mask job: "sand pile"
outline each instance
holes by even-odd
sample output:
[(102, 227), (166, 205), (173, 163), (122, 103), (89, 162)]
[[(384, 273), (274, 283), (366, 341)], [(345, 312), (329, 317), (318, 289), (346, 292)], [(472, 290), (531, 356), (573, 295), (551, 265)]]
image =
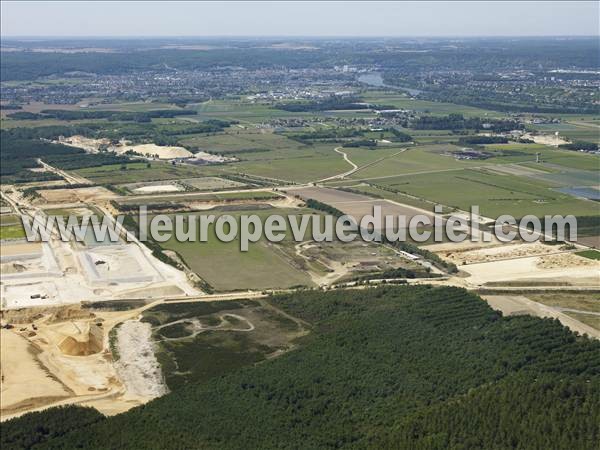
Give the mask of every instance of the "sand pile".
[(129, 146), (115, 147), (115, 151), (119, 153), (124, 153), (130, 150), (141, 155), (151, 157), (156, 157), (160, 159), (187, 158), (194, 156), (190, 151), (182, 147), (176, 146), (159, 146), (155, 144), (138, 144), (140, 145)]
[(100, 352), (103, 348), (103, 332), (101, 327), (92, 323), (80, 323), (78, 328), (80, 328), (82, 332), (77, 335), (69, 336), (66, 337), (60, 342), (59, 347), (63, 354), (71, 356), (86, 356)]

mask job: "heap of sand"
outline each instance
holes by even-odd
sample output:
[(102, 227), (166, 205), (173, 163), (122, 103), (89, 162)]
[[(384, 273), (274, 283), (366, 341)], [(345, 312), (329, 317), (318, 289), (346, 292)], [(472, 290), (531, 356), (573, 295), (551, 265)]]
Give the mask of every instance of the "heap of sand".
[(160, 159), (187, 158), (194, 156), (190, 151), (182, 147), (176, 146), (161, 146), (154, 144), (138, 144), (140, 145), (115, 147), (115, 151), (119, 153), (124, 153), (130, 150), (140, 155), (151, 157), (156, 157)]
[(73, 326), (77, 329), (77, 333), (67, 336), (59, 343), (59, 347), (63, 354), (74, 356), (85, 356), (97, 353), (103, 350), (103, 333), (102, 328), (98, 323), (82, 322), (73, 322)]

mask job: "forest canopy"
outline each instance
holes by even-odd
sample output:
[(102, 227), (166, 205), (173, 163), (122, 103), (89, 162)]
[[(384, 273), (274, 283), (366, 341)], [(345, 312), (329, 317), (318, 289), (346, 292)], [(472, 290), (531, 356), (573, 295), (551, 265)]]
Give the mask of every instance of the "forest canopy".
[(531, 448), (593, 449), (599, 438), (600, 408), (600, 343), (572, 333), (556, 321), (525, 316), (503, 317), (474, 294), (452, 287), (406, 286), (355, 290), (311, 291), (271, 297), (270, 303), (311, 324), (312, 332), (298, 341), (299, 348), (282, 356), (203, 383), (188, 385), (137, 409), (101, 420), (74, 406), (72, 415), (60, 408), (31, 414), (3, 424), (2, 448), (22, 448), (25, 432), (32, 433), (31, 448), (213, 448), (426, 448), (430, 449)]

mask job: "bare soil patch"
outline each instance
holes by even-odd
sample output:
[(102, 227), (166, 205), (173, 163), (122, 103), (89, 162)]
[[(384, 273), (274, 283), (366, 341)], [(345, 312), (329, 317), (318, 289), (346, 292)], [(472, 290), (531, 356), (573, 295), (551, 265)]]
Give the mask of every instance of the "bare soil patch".
[(85, 187), (87, 188), (43, 190), (38, 191), (44, 200), (51, 203), (69, 203), (86, 202), (97, 199), (108, 199), (116, 197), (114, 193), (103, 187)]

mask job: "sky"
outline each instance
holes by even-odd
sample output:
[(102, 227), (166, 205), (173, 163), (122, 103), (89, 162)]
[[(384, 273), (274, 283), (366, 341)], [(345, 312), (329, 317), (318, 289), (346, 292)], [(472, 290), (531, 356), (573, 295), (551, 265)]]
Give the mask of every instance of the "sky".
[(322, 2), (192, 2), (132, 1), (128, 2), (26, 1), (1, 1), (1, 36), (38, 36), (55, 37), (114, 36), (318, 36), (520, 36), (599, 35), (600, 1), (589, 1), (476, 2), (472, 1), (454, 2), (423, 1), (419, 2), (344, 2), (340, 1)]

